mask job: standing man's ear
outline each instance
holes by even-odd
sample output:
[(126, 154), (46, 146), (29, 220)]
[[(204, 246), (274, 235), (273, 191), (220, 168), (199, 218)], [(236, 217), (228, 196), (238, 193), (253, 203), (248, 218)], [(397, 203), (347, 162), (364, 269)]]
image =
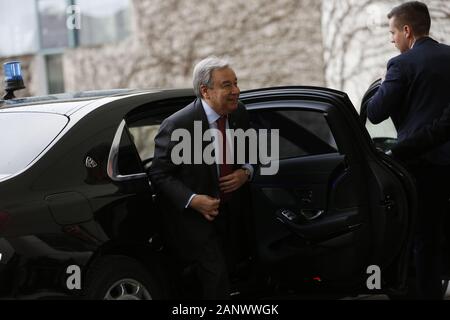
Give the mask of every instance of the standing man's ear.
[(411, 27), (409, 25), (405, 25), (403, 28), (403, 32), (404, 31), (407, 38), (409, 38), (413, 36)]
[(205, 99), (209, 99), (208, 88), (206, 85), (201, 85), (200, 90), (201, 93), (203, 98)]

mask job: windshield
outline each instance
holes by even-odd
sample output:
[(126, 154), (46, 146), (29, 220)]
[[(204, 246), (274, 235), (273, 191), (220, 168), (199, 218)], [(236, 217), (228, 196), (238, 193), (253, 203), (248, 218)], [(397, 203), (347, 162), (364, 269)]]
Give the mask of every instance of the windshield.
[(62, 115), (46, 113), (22, 112), (0, 112), (0, 179), (18, 172), (25, 168), (29, 164), (46, 148), (61, 131), (68, 122), (68, 118)]

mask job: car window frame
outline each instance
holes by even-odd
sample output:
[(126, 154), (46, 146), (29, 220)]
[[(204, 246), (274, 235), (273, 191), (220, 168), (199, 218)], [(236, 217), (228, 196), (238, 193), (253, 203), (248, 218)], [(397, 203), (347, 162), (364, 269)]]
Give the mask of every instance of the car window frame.
[(119, 169), (118, 163), (119, 159), (119, 152), (121, 139), (125, 129), (126, 129), (126, 120), (122, 119), (114, 136), (111, 146), (108, 158), (107, 174), (112, 180), (117, 182), (128, 181), (138, 179), (147, 178), (147, 175), (142, 167), (143, 171), (144, 172), (125, 175), (120, 174)]

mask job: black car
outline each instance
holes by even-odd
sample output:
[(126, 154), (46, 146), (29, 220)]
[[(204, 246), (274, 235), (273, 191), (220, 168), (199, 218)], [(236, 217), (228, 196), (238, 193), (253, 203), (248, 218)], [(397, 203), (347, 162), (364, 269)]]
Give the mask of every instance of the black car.
[[(160, 234), (160, 211), (147, 171), (152, 161), (155, 135), (162, 120), (194, 100), (193, 90), (175, 90), (88, 92), (78, 94), (7, 100), (0, 109), (0, 297), (27, 298), (57, 297), (107, 299), (152, 299), (186, 297), (188, 291), (196, 289), (187, 266), (177, 263), (166, 250)], [(338, 91), (314, 87), (277, 87), (242, 92), (241, 99), (248, 109), (253, 127), (257, 129), (280, 130), (279, 174), (271, 176), (256, 174), (251, 184), (254, 210), (248, 222), (253, 232), (249, 238), (254, 253), (233, 274), (233, 298), (272, 298), (301, 296), (306, 293), (349, 295), (367, 292), (396, 292), (403, 290), (406, 283), (416, 202), (414, 183), (406, 170), (377, 149), (346, 94)], [(381, 269), (381, 284), (375, 288), (368, 285), (374, 266)]]

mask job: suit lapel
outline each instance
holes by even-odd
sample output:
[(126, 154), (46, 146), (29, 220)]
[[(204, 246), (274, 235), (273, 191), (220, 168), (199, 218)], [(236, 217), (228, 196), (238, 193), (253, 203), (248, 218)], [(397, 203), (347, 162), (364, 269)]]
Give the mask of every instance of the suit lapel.
[[(205, 132), (205, 131), (209, 129), (209, 123), (206, 115), (202, 105), (201, 99), (197, 99), (194, 106), (196, 111), (196, 119), (194, 120), (200, 121), (198, 120), (202, 121), (202, 136)], [(217, 195), (219, 194), (218, 188), (219, 180), (218, 182), (217, 165), (215, 164), (210, 165), (206, 164), (202, 164), (210, 171), (210, 174), (212, 186), (216, 191)], [(202, 152), (210, 142), (206, 142), (202, 140)]]
[[(240, 124), (238, 120), (239, 118), (237, 112), (235, 111), (228, 116), (228, 121), (229, 129), (234, 130), (241, 129)], [(238, 164), (237, 159), (237, 147), (238, 147), (235, 142), (233, 145), (234, 145), (233, 152), (234, 150), (234, 163), (233, 167), (235, 170), (240, 168), (242, 166)]]
[(228, 121), (229, 129), (231, 129), (235, 130), (237, 126), (236, 123), (236, 118), (234, 113), (231, 113), (228, 117)]

